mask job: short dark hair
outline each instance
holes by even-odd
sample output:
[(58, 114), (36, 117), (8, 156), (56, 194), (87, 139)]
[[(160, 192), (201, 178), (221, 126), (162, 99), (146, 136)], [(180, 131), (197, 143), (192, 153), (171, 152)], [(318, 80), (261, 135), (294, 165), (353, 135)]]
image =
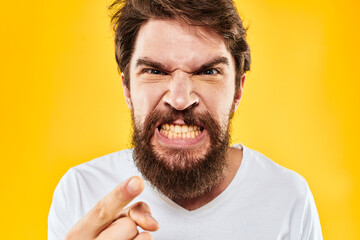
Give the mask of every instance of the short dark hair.
[(224, 37), (228, 49), (234, 58), (235, 62), (236, 77), (235, 84), (236, 88), (240, 87), (241, 77), (246, 71), (250, 70), (251, 59), (249, 46), (246, 40), (246, 31), (232, 0), (115, 0), (109, 7), (111, 15), (111, 21), (115, 34), (115, 54), (117, 63), (120, 70), (125, 76), (125, 84), (129, 89), (129, 65), (133, 52), (136, 38), (139, 30), (142, 25), (151, 19), (178, 19), (189, 25), (206, 27), (211, 29)]

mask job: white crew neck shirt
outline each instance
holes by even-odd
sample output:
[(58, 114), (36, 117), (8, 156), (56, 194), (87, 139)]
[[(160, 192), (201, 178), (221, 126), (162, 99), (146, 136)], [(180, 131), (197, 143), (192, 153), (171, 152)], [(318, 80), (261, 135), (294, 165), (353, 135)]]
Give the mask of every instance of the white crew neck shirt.
[[(308, 185), (303, 177), (292, 171), (280, 166), (261, 154), (242, 145), (238, 144), (232, 147), (243, 149), (243, 158), (240, 166), (234, 178), (227, 188), (213, 200), (198, 209), (190, 211), (185, 209), (154, 189), (147, 182), (144, 190), (131, 204), (138, 201), (144, 201), (150, 206), (152, 214), (159, 223), (160, 229), (152, 234), (155, 240), (170, 239), (178, 240), (191, 239), (211, 239), (276, 240), (294, 239), (309, 240), (322, 239), (320, 223), (314, 200)], [(132, 176), (140, 175), (133, 162), (131, 148), (104, 156), (72, 168), (63, 176), (55, 190), (48, 220), (48, 240), (63, 239), (72, 226), (78, 221), (100, 200), (122, 182)]]

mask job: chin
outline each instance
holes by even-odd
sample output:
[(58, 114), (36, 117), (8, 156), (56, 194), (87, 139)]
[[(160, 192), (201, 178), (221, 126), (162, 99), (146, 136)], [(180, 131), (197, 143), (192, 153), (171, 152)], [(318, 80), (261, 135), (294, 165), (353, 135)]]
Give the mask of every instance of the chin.
[(175, 147), (162, 146), (154, 141), (152, 141), (154, 151), (159, 158), (158, 161), (161, 161), (171, 169), (188, 169), (194, 167), (203, 161), (205, 157), (208, 153), (210, 148), (210, 143), (205, 143), (201, 146), (194, 147), (190, 146), (182, 147), (177, 146)]

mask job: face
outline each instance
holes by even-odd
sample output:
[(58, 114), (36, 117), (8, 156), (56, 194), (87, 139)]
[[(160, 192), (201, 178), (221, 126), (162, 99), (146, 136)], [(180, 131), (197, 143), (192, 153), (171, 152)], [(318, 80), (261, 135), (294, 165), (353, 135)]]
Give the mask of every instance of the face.
[[(174, 20), (151, 20), (140, 28), (130, 63), (130, 89), (123, 85), (127, 104), (132, 111), (134, 126), (135, 161), (145, 163), (146, 167), (137, 165), (141, 172), (147, 178), (157, 174), (163, 176), (167, 174), (165, 182), (169, 182), (169, 178), (174, 176), (174, 183), (163, 187), (149, 180), (163, 192), (172, 187), (192, 171), (194, 175), (199, 175), (199, 169), (203, 168), (200, 176), (210, 175), (201, 180), (198, 185), (198, 193), (186, 197), (194, 196), (209, 190), (211, 186), (201, 190), (199, 186), (211, 181), (215, 184), (221, 178), (221, 174), (226, 163), (225, 155), (228, 144), (228, 132), (230, 115), (238, 106), (241, 96), (245, 75), (242, 79), (241, 87), (235, 91), (235, 69), (233, 57), (227, 49), (223, 37), (205, 28), (190, 26)], [(183, 198), (186, 192), (195, 191), (190, 189), (181, 190), (177, 188), (173, 189), (172, 194), (181, 192)], [(200, 180), (190, 178), (187, 183), (181, 183), (178, 185), (197, 185), (192, 182)], [(151, 161), (153, 172), (148, 174)], [(148, 159), (148, 155), (152, 155), (152, 159)]]

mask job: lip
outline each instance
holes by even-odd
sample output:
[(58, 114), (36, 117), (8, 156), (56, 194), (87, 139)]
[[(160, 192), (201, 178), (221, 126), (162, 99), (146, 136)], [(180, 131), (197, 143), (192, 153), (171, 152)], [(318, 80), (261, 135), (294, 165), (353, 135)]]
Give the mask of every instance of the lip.
[(155, 128), (155, 133), (154, 135), (155, 139), (161, 146), (175, 148), (194, 148), (199, 146), (204, 143), (208, 134), (206, 129), (202, 130), (200, 134), (196, 137), (195, 138), (191, 138), (181, 139), (183, 138), (175, 139), (170, 139), (166, 137), (161, 134), (158, 128)]
[[(188, 125), (181, 119), (177, 119), (176, 121), (169, 123), (166, 124), (174, 124), (182, 126), (183, 125)], [(164, 122), (160, 123), (159, 122), (156, 126), (156, 128), (160, 128), (163, 123), (164, 125)], [(198, 123), (192, 125), (195, 125), (201, 128), (204, 128), (204, 126)]]

